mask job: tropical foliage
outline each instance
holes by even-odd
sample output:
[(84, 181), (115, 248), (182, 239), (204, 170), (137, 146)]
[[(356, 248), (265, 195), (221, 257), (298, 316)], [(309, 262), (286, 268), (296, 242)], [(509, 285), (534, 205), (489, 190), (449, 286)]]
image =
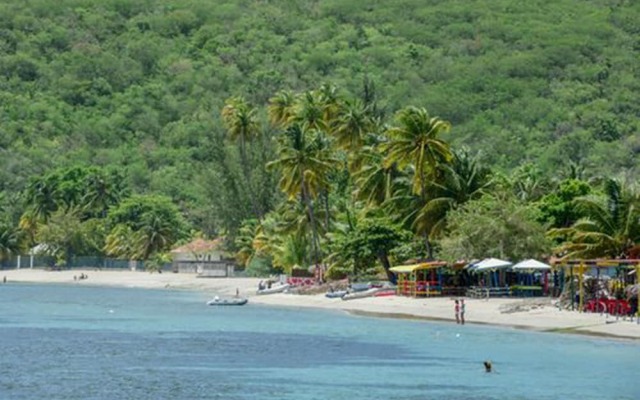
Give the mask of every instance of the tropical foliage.
[(579, 197), (574, 200), (575, 207), (580, 210), (583, 217), (573, 223), (570, 227), (551, 229), (550, 234), (555, 237), (563, 237), (564, 241), (558, 250), (563, 255), (568, 258), (580, 258), (603, 257), (615, 258), (626, 257), (632, 249), (640, 243), (640, 194), (625, 188), (618, 182), (613, 180), (606, 180), (603, 193)]
[[(0, 254), (4, 257), (46, 241), (62, 260), (82, 254), (103, 254), (156, 261), (193, 230), (208, 236), (222, 236), (241, 264), (260, 272), (273, 268), (285, 271), (325, 263), (357, 273), (409, 258), (513, 257), (550, 255), (548, 241), (540, 235), (548, 225), (557, 250), (565, 256), (622, 256), (638, 245), (636, 178), (640, 171), (638, 41), (640, 11), (635, 2), (559, 0), (543, 6), (497, 0), (486, 6), (467, 1), (419, 2), (298, 1), (243, 2), (230, 0), (202, 1), (65, 0), (55, 3), (36, 0), (27, 2), (0, 2)], [(484, 237), (471, 222), (489, 224), (497, 233)]]

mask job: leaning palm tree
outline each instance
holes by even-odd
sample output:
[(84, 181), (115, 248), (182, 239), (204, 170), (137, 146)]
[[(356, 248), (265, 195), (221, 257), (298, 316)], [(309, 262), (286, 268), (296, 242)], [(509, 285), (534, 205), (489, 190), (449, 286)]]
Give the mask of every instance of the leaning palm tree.
[(412, 181), (412, 192), (426, 199), (426, 190), (429, 180), (433, 175), (436, 166), (442, 162), (448, 162), (452, 157), (449, 144), (440, 138), (441, 134), (450, 130), (450, 123), (442, 120), (437, 117), (431, 117), (425, 108), (407, 107), (398, 112), (396, 117), (398, 125), (387, 130), (390, 140), (382, 145), (383, 150), (386, 154), (384, 165), (388, 167), (395, 163), (402, 170), (411, 164), (415, 170)]
[(556, 249), (567, 258), (581, 258), (604, 257), (616, 258), (628, 256), (630, 251), (640, 242), (640, 195), (625, 188), (618, 182), (614, 180), (607, 180), (604, 184), (603, 195), (591, 195), (580, 197), (574, 200), (576, 206), (584, 217), (575, 222), (571, 227), (551, 229), (548, 234), (552, 237), (565, 239), (564, 243)]

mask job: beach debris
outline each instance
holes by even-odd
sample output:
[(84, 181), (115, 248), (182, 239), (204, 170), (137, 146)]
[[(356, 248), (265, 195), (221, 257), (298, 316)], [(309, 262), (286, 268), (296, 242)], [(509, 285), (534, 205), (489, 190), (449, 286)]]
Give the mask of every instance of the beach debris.
[(508, 303), (500, 305), (499, 309), (501, 313), (506, 314), (514, 313), (519, 312), (528, 312), (532, 310), (539, 309), (552, 305), (550, 299), (543, 298), (541, 299), (526, 299), (512, 303)]

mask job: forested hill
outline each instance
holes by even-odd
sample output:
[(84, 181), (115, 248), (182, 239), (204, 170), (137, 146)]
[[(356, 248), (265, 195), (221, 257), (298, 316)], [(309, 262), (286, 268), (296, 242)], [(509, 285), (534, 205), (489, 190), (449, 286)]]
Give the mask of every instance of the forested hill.
[[(77, 164), (126, 167), (128, 183), (135, 193), (166, 193), (191, 214), (187, 216), (202, 229), (215, 225), (211, 201), (233, 203), (222, 181), (226, 173), (239, 175), (240, 165), (226, 149), (220, 113), (226, 99), (239, 94), (263, 111), (269, 98), (282, 89), (300, 91), (316, 88), (325, 81), (354, 96), (375, 98), (380, 115), (387, 120), (401, 107), (414, 104), (452, 123), (453, 128), (445, 138), (455, 146), (465, 145), (493, 168), (508, 170), (529, 161), (549, 175), (565, 169), (570, 161), (587, 167), (594, 175), (631, 174), (640, 170), (640, 129), (640, 2), (633, 0), (478, 1), (468, 0), (308, 0), (219, 0), (215, 1), (163, 0), (1, 0), (0, 5), (0, 189), (4, 194), (5, 208), (18, 207), (11, 197), (25, 188), (30, 177), (58, 168)], [(273, 146), (266, 142), (264, 153), (274, 152)]]

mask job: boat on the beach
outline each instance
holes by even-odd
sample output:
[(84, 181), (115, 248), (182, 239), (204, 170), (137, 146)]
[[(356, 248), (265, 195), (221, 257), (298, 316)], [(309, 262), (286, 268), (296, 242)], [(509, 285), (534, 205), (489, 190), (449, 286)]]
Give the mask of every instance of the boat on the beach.
[(372, 288), (365, 290), (356, 292), (348, 293), (341, 297), (343, 301), (344, 300), (348, 300), (364, 298), (373, 296), (377, 293), (383, 290), (385, 290), (381, 288)]
[(289, 288), (291, 286), (288, 284), (280, 284), (282, 285), (277, 285), (270, 288), (261, 289), (257, 290), (257, 294), (260, 295), (272, 294), (279, 293), (283, 292)]
[(208, 301), (206, 305), (213, 306), (241, 306), (247, 304), (248, 300), (247, 298), (231, 297), (217, 297), (216, 297)]
[(338, 290), (331, 292), (327, 292), (325, 295), (325, 297), (330, 298), (340, 298), (347, 294), (349, 292), (346, 290)]
[(396, 295), (396, 289), (394, 288), (384, 288), (379, 291), (375, 293), (374, 294), (375, 297), (379, 297), (390, 296)]

